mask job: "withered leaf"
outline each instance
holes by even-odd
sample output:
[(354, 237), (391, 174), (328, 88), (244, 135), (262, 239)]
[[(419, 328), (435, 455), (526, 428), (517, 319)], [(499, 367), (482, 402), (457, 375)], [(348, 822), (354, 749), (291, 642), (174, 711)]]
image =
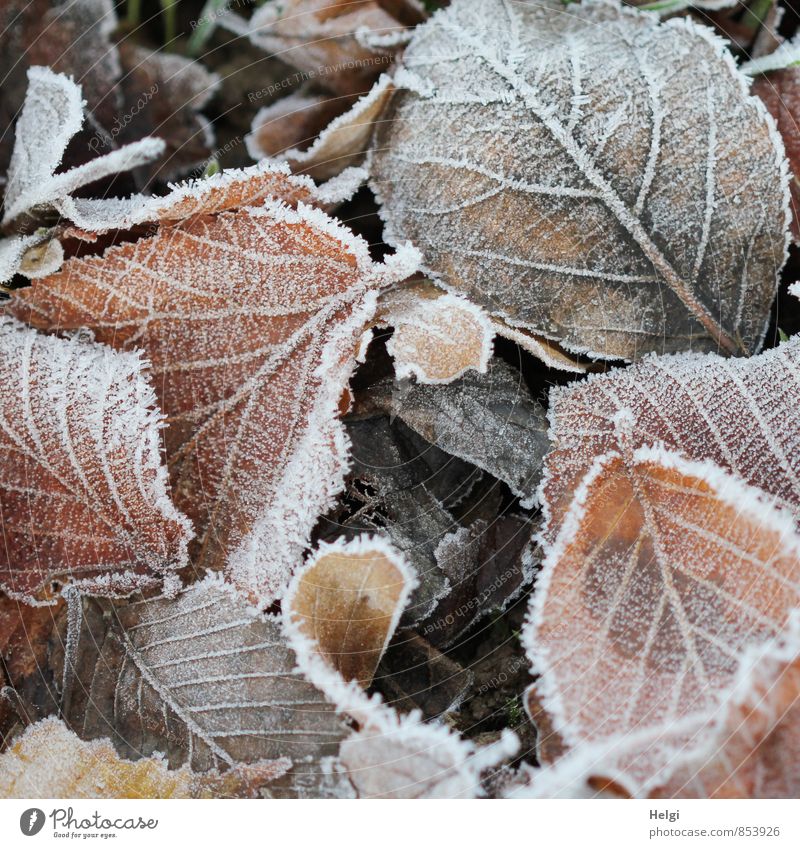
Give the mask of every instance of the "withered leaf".
[[(382, 75), (368, 93), (356, 101), (350, 109), (338, 116), (327, 125), (308, 149), (291, 149), (284, 152), (281, 157), (287, 161), (295, 172), (307, 174), (318, 180), (329, 179), (339, 174), (348, 167), (361, 165), (377, 124), (380, 120), (394, 88), (389, 75)], [(266, 151), (253, 146), (251, 152), (266, 156)], [(254, 121), (254, 135), (258, 132)]]
[(292, 611), (299, 629), (317, 644), (326, 661), (347, 680), (353, 680), (365, 688), (369, 686), (410, 593), (416, 584), (416, 578), (401, 556), (386, 542), (378, 538), (359, 538), (347, 543), (335, 543), (321, 548), (296, 585), (292, 600)]
[(19, 293), (14, 311), (44, 330), (68, 330), (85, 326), (114, 347), (141, 347), (149, 358), (159, 403), (169, 422), (165, 437), (175, 503), (193, 520), (199, 536), (194, 562), (201, 568), (224, 568), (231, 581), (264, 608), (280, 595), (307, 541), (312, 525), (340, 489), (346, 464), (346, 438), (338, 418), (340, 400), (353, 366), (356, 342), (374, 308), (378, 289), (413, 272), (418, 256), (408, 248), (380, 266), (371, 261), (366, 244), (318, 210), (300, 205), (296, 211), (270, 201), (259, 207), (196, 217), (175, 226), (164, 226), (152, 237), (108, 249), (102, 257), (70, 260), (60, 272)]
[(3, 225), (8, 226), (22, 216), (40, 208), (53, 208), (77, 190), (102, 178), (140, 166), (159, 156), (164, 151), (164, 143), (159, 139), (147, 137), (93, 159), (77, 167), (57, 173), (68, 144), (81, 127), (84, 119), (81, 88), (69, 78), (44, 67), (31, 67), (28, 71), (28, 86), (22, 112), (15, 128), (15, 141), (8, 172), (8, 182), (4, 199)]
[(372, 185), (381, 202), (390, 244), (410, 239), (423, 251), (426, 269), (510, 324), (562, 342), (570, 350), (600, 357), (634, 359), (649, 351), (706, 350), (752, 353), (761, 345), (785, 252), (788, 223), (787, 171), (781, 141), (761, 101), (748, 95), (746, 80), (736, 69), (723, 43), (709, 30), (680, 18), (661, 25), (656, 18), (607, 3), (505, 2), (498, 0), (457, 0), (416, 30), (397, 76), (392, 110), (379, 126), (374, 145)]
[[(401, 717), (376, 696), (368, 697), (356, 681), (345, 679), (328, 661), (329, 649), (319, 641), (307, 618), (296, 610), (296, 600), (302, 593), (303, 582), (313, 570), (320, 553), (296, 573), (284, 599), (284, 628), (290, 645), (296, 654), (298, 666), (340, 712), (354, 718), (360, 729), (341, 742), (339, 758), (360, 797), (473, 797), (481, 793), (480, 776), (482, 770), (515, 753), (518, 743), (513, 733), (506, 732), (495, 745), (481, 751), (440, 725), (422, 723), (417, 713)], [(387, 638), (391, 636), (409, 594), (410, 580), (396, 572), (406, 582), (397, 599)], [(314, 611), (318, 618), (324, 619), (329, 616), (323, 604)], [(336, 598), (331, 592), (319, 599)]]
[(320, 693), (295, 672), (295, 657), (283, 639), (279, 618), (259, 615), (217, 579), (207, 579), (170, 598), (165, 597), (113, 605), (71, 595), (62, 657), (54, 654), (53, 665), (64, 679), (61, 713), (68, 724), (83, 740), (109, 736), (121, 756), (135, 759), (161, 751), (173, 768), (186, 764), (198, 772), (287, 757), (293, 761), (334, 755), (347, 730)]
[(41, 796), (51, 798), (193, 798), (256, 797), (259, 789), (284, 773), (291, 763), (287, 758), (237, 766), (222, 774), (214, 771), (197, 775), (186, 765), (176, 770), (168, 770), (168, 764), (156, 755), (133, 762), (120, 759), (108, 740), (82, 741), (57, 718), (47, 718), (33, 725), (0, 758), (0, 794), (5, 798), (28, 798)]
[(792, 222), (793, 235), (796, 241), (800, 236), (800, 184), (797, 179), (800, 174), (800, 133), (798, 133), (798, 121), (800, 117), (800, 68), (796, 66), (778, 69), (766, 75), (757, 76), (752, 83), (752, 91), (761, 98), (774, 118), (783, 141), (792, 172), (792, 177), (790, 185), (793, 211)]
[[(246, 27), (252, 43), (296, 68), (305, 79), (313, 78), (316, 83), (339, 95), (363, 93), (379, 73), (391, 64), (394, 51), (392, 43), (406, 29), (375, 0), (289, 0), (280, 4), (265, 4), (256, 10)], [(372, 36), (389, 36), (388, 46), (370, 46), (366, 33)]]
[(520, 373), (500, 360), (492, 359), (488, 364), (486, 373), (471, 371), (448, 385), (439, 386), (413, 385), (391, 395), (391, 413), (399, 417), (432, 444), (444, 451), (482, 469), (508, 484), (514, 494), (521, 498), (526, 506), (532, 505), (540, 479), (543, 460), (549, 446), (547, 418), (543, 407), (532, 398)]
[(155, 396), (143, 373), (144, 365), (138, 354), (119, 354), (101, 345), (43, 336), (7, 317), (0, 321), (0, 450), (3, 455), (0, 473), (0, 514), (5, 542), (0, 553), (0, 587), (10, 596), (26, 599), (51, 597), (51, 583), (76, 582), (90, 592), (105, 594), (129, 593), (139, 586), (150, 584), (187, 563), (186, 549), (192, 528), (170, 502), (160, 448), (162, 418), (155, 408)]
[(785, 639), (778, 642), (748, 667), (747, 672), (734, 688), (721, 711), (697, 734), (701, 741), (699, 748), (675, 769), (667, 782), (652, 793), (650, 797), (669, 798), (797, 798), (800, 793), (800, 774), (797, 767), (800, 748), (800, 643), (796, 624)]
[(381, 298), (380, 317), (395, 330), (387, 345), (387, 351), (393, 357), (396, 379), (415, 378), (418, 383), (431, 384), (445, 384), (457, 379), (470, 370), (485, 373), (491, 356), (494, 328), (488, 316), (479, 308), (464, 298), (444, 292), (424, 283), (415, 283), (409, 286), (388, 293)]
[(796, 446), (800, 437), (800, 421), (796, 413), (800, 395), (800, 339), (794, 339), (751, 359), (724, 359), (711, 355), (684, 355), (648, 358), (630, 368), (618, 369), (566, 387), (553, 389), (549, 394), (552, 448), (545, 460), (543, 490), (547, 540), (554, 540), (575, 490), (598, 455), (659, 442), (695, 461), (708, 459), (747, 482), (780, 499), (794, 514), (800, 516), (800, 455)]
[(556, 541), (548, 547), (523, 638), (539, 680), (535, 687), (556, 731), (572, 747), (650, 733), (647, 743), (618, 756), (612, 778), (623, 774), (635, 795), (653, 789), (677, 751), (685, 753), (700, 743), (685, 722), (707, 719), (740, 673), (742, 657), (780, 636), (800, 598), (800, 542), (790, 516), (761, 492), (709, 463), (693, 462), (663, 448), (640, 448), (624, 456), (614, 452), (597, 458), (578, 488)]

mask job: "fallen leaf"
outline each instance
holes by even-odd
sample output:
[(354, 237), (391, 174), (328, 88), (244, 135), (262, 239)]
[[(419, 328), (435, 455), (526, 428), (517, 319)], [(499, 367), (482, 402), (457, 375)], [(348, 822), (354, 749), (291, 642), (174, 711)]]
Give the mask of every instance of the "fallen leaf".
[[(355, 680), (346, 680), (327, 660), (328, 648), (317, 640), (307, 618), (297, 611), (295, 604), (308, 574), (312, 572), (323, 551), (316, 554), (307, 565), (297, 571), (284, 599), (284, 630), (304, 675), (320, 689), (341, 714), (349, 715), (361, 728), (341, 743), (339, 757), (360, 797), (474, 797), (481, 793), (480, 773), (516, 752), (519, 741), (507, 730), (496, 744), (480, 751), (441, 725), (422, 723), (416, 713), (401, 717), (376, 696), (368, 697)], [(409, 596), (410, 576), (397, 569), (396, 579), (406, 580), (405, 586), (397, 596), (397, 606), (392, 617), (392, 628), (399, 620), (403, 605)], [(321, 619), (329, 617), (325, 607), (318, 607), (315, 613)], [(387, 639), (392, 635), (390, 626)]]
[(407, 287), (389, 292), (381, 298), (380, 318), (395, 331), (387, 344), (387, 350), (394, 360), (396, 379), (415, 377), (419, 384), (445, 384), (462, 377), (469, 369), (485, 374), (491, 356), (494, 331), (491, 321), (483, 311), (465, 298), (447, 293), (421, 283), (414, 283)]
[(800, 542), (790, 516), (765, 495), (709, 462), (693, 462), (661, 447), (606, 454), (596, 460), (577, 489), (556, 541), (548, 546), (522, 640), (539, 679), (535, 689), (555, 728), (569, 747), (583, 747), (650, 733), (647, 743), (628, 750), (612, 772), (599, 772), (615, 780), (624, 775), (627, 787), (637, 796), (655, 787), (676, 752), (687, 752), (697, 740), (685, 724), (705, 720), (737, 677), (742, 657), (780, 636), (800, 598)]
[(219, 86), (219, 76), (210, 72), (197, 60), (164, 51), (151, 51), (130, 43), (123, 43), (118, 46), (122, 70), (119, 85), (126, 103), (131, 104), (127, 114), (131, 120), (125, 120), (118, 132), (112, 127), (115, 142), (127, 143), (144, 136), (157, 135), (166, 141), (165, 157), (147, 170), (143, 182), (149, 182), (156, 178), (165, 182), (205, 165), (214, 147), (214, 133), (211, 124), (200, 114)]
[[(389, 76), (383, 74), (369, 92), (355, 102), (351, 108), (331, 121), (320, 133), (308, 149), (291, 149), (283, 152), (280, 157), (287, 161), (295, 172), (307, 174), (317, 180), (329, 179), (341, 173), (345, 168), (361, 165), (376, 127), (379, 123), (394, 88)], [(251, 144), (251, 154), (267, 155), (262, 147)], [(253, 138), (259, 137), (254, 121)]]
[(120, 759), (107, 739), (83, 742), (57, 718), (47, 718), (31, 726), (0, 758), (0, 792), (4, 798), (29, 798), (36, 797), (81, 799), (156, 798), (162, 799), (185, 798), (257, 797), (259, 788), (285, 773), (292, 761), (281, 759), (238, 766), (222, 774), (215, 772), (195, 774), (186, 766), (171, 772), (164, 760), (156, 755), (133, 762)]
[(199, 772), (288, 757), (292, 762), (335, 755), (347, 729), (319, 692), (295, 671), (295, 657), (284, 641), (277, 617), (258, 614), (217, 578), (209, 578), (186, 589), (174, 598), (163, 597), (114, 605), (71, 595), (62, 657), (53, 655), (52, 665), (63, 682), (61, 716), (83, 740), (108, 736), (122, 757), (137, 759), (160, 751), (173, 769), (185, 764)]
[(144, 375), (144, 364), (138, 354), (119, 354), (101, 345), (42, 336), (6, 317), (0, 324), (0, 413), (3, 431), (0, 446), (4, 458), (0, 475), (0, 518), (5, 542), (0, 553), (0, 587), (11, 596), (29, 601), (35, 598), (54, 602), (52, 583), (76, 582), (90, 592), (105, 594), (128, 594), (139, 586), (152, 584), (186, 564), (190, 524), (173, 506), (166, 491), (166, 471), (161, 461), (161, 415), (156, 411), (154, 394)]
[(800, 133), (798, 129), (800, 116), (800, 68), (795, 66), (777, 69), (768, 74), (756, 76), (752, 85), (752, 93), (760, 97), (775, 120), (779, 132), (782, 138), (792, 173), (790, 185), (793, 216), (792, 221), (793, 235), (796, 241), (800, 236), (800, 184), (797, 179), (800, 172)]
[(193, 562), (200, 568), (224, 568), (231, 581), (264, 609), (279, 597), (308, 540), (313, 525), (341, 489), (347, 458), (346, 437), (338, 419), (340, 398), (353, 368), (356, 342), (375, 308), (376, 293), (384, 286), (414, 271), (418, 255), (409, 247), (381, 266), (371, 262), (366, 244), (319, 211), (300, 205), (297, 212), (269, 200), (259, 207), (196, 217), (176, 226), (161, 227), (154, 236), (108, 249), (102, 257), (69, 260), (60, 273), (38, 281), (18, 294), (14, 311), (42, 329), (63, 331), (88, 326), (98, 339), (119, 348), (141, 347), (149, 359), (160, 404), (170, 424), (164, 436), (176, 505), (192, 519), (199, 535)]
[[(363, 93), (378, 74), (393, 62), (392, 42), (405, 33), (405, 27), (373, 0), (289, 0), (278, 5), (267, 4), (256, 10), (245, 28), (253, 44), (297, 69), (299, 79), (312, 79), (321, 86), (339, 95)], [(389, 46), (370, 46), (368, 36), (388, 36)]]
[(487, 363), (486, 373), (470, 372), (448, 385), (440, 386), (413, 385), (387, 399), (391, 413), (399, 417), (429, 442), (444, 451), (486, 471), (507, 484), (514, 494), (522, 499), (524, 507), (532, 506), (541, 475), (543, 460), (549, 446), (547, 417), (543, 407), (532, 398), (520, 373), (500, 360), (494, 359)]
[(304, 151), (314, 143), (318, 135), (336, 118), (347, 111), (352, 102), (353, 98), (332, 98), (326, 94), (320, 94), (303, 87), (296, 91), (259, 110), (253, 118), (251, 132), (245, 136), (245, 142), (249, 155), (255, 160), (280, 156), (290, 151)]
[(698, 734), (701, 746), (671, 774), (668, 782), (650, 794), (653, 798), (797, 798), (800, 793), (800, 776), (796, 766), (800, 752), (800, 641), (796, 624), (788, 638), (781, 640), (753, 661), (747, 663), (747, 673), (738, 681), (722, 709)]
[(800, 516), (800, 456), (795, 446), (800, 435), (800, 422), (796, 415), (797, 387), (800, 383), (800, 338), (749, 359), (723, 359), (713, 355), (684, 355), (648, 358), (630, 368), (618, 369), (563, 388), (554, 388), (549, 395), (552, 449), (546, 458), (542, 487), (543, 510), (547, 520), (544, 537), (551, 542), (556, 538), (572, 496), (597, 456), (613, 451), (622, 452), (627, 444), (634, 449), (657, 441), (693, 460), (709, 460), (780, 500), (795, 516)]
[(165, 145), (159, 138), (144, 138), (71, 169), (56, 173), (69, 142), (81, 127), (84, 118), (81, 88), (67, 77), (44, 67), (31, 67), (28, 71), (29, 84), (21, 114), (15, 128), (15, 141), (8, 172), (8, 179), (4, 201), (3, 227), (8, 227), (22, 216), (31, 214), (41, 207), (50, 208), (82, 187), (105, 177), (140, 166), (161, 155)]
[(634, 359), (650, 351), (705, 350), (752, 353), (761, 345), (786, 252), (789, 214), (787, 169), (780, 138), (761, 101), (748, 95), (746, 80), (735, 67), (726, 47), (711, 31), (681, 18), (662, 25), (654, 16), (599, 3), (566, 7), (558, 1), (510, 4), (496, 0), (457, 0), (416, 30), (394, 82), (398, 90), (374, 140), (371, 185), (380, 202), (389, 244), (411, 239), (424, 254), (424, 270), (512, 325), (560, 342), (568, 350), (597, 357)]
[(300, 631), (316, 643), (326, 662), (348, 680), (354, 680), (365, 689), (369, 686), (408, 597), (417, 582), (409, 567), (395, 550), (383, 540), (376, 538), (328, 545), (321, 548), (296, 585), (292, 600), (292, 611)]

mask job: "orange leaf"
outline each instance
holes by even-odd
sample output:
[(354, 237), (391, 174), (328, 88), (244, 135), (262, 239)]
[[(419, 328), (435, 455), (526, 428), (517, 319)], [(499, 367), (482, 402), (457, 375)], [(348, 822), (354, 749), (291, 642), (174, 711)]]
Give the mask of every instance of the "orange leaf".
[(377, 290), (415, 270), (416, 252), (406, 250), (387, 265), (374, 265), (364, 243), (319, 211), (300, 205), (298, 212), (268, 201), (263, 207), (196, 217), (175, 227), (162, 226), (155, 236), (109, 249), (102, 257), (69, 261), (60, 272), (19, 293), (15, 312), (48, 331), (88, 326), (98, 339), (119, 348), (142, 347), (150, 361), (157, 395), (168, 420), (166, 443), (176, 504), (194, 520), (200, 536), (195, 562), (200, 567), (220, 568), (257, 603), (268, 606), (282, 591), (305, 545), (314, 522), (341, 488), (347, 449), (346, 437), (337, 416), (339, 402), (352, 370), (356, 343), (374, 309)]
[(616, 767), (627, 774), (634, 792), (647, 788), (675, 754), (697, 743), (676, 730), (684, 721), (707, 717), (733, 682), (746, 652), (775, 638), (787, 624), (791, 611), (800, 604), (800, 543), (790, 517), (758, 491), (709, 463), (694, 463), (664, 449), (640, 449), (624, 457), (613, 452), (597, 459), (578, 489), (555, 542), (549, 546), (524, 639), (536, 671), (542, 674), (536, 688), (556, 730), (569, 746), (624, 738), (635, 733), (650, 733), (648, 743)]
[(0, 517), (4, 543), (0, 551), (0, 587), (11, 596), (28, 600), (51, 596), (53, 582), (79, 582), (86, 591), (101, 594), (126, 594), (185, 564), (189, 525), (169, 501), (160, 453), (160, 415), (154, 410), (155, 396), (143, 377), (143, 363), (137, 355), (116, 353), (98, 345), (45, 337), (6, 318), (0, 324), (0, 453)]

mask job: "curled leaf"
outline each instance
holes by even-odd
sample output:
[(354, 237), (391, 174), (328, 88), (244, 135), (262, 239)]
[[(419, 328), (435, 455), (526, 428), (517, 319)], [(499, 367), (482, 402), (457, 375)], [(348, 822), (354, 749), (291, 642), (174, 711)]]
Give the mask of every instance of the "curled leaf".
[(395, 361), (395, 374), (398, 379), (415, 377), (419, 383), (440, 384), (452, 382), (471, 369), (485, 374), (491, 354), (494, 330), (488, 316), (479, 308), (464, 298), (418, 284), (388, 293), (381, 300), (381, 313), (385, 322), (394, 328), (393, 337), (387, 342), (387, 350)]
[(347, 543), (339, 543), (323, 547), (297, 583), (292, 599), (291, 608), (299, 631), (315, 642), (326, 661), (347, 680), (356, 680), (364, 689), (369, 685), (408, 598), (417, 581), (403, 559), (388, 545), (380, 539), (357, 539)]

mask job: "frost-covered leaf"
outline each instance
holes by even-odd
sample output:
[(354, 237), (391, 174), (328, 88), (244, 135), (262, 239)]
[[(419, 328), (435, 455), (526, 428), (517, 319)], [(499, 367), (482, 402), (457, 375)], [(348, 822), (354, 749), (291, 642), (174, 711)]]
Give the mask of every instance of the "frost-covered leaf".
[(797, 38), (781, 43), (778, 48), (771, 53), (746, 62), (741, 66), (743, 72), (751, 76), (755, 76), (800, 65), (800, 38)]
[(418, 629), (423, 636), (439, 647), (449, 647), (474, 625), (491, 613), (504, 610), (532, 583), (534, 569), (538, 562), (531, 541), (535, 526), (524, 518), (501, 515), (490, 523), (483, 519), (476, 520), (469, 528), (462, 527), (443, 537), (436, 546), (434, 554), (436, 565), (448, 580), (448, 590), (427, 618), (419, 622)]
[(63, 250), (56, 239), (48, 240), (49, 235), (47, 231), (26, 235), (17, 235), (0, 239), (0, 285), (12, 280), (15, 274), (20, 273), (32, 279), (55, 272), (59, 269), (63, 261)]
[(632, 367), (592, 377), (569, 387), (553, 389), (549, 394), (552, 449), (546, 458), (542, 495), (548, 523), (544, 531), (549, 542), (554, 540), (573, 494), (598, 455), (660, 442), (694, 460), (708, 459), (747, 482), (780, 499), (796, 516), (800, 516), (800, 454), (796, 448), (800, 437), (800, 420), (796, 414), (800, 381), (800, 339), (794, 339), (751, 359), (723, 359), (713, 355), (684, 355), (648, 358)]
[[(5, 129), (12, 125), (22, 107), (26, 83), (26, 72), (30, 66), (47, 66), (55, 72), (71, 76), (81, 87), (89, 110), (98, 125), (111, 129), (115, 120), (125, 108), (117, 82), (121, 73), (119, 55), (110, 38), (118, 23), (112, 0), (5, 0), (0, 8), (0, 79), (2, 87), (0, 102), (0, 125)], [(4, 173), (10, 161), (13, 133), (6, 130), (0, 138), (0, 173)], [(53, 133), (40, 136), (40, 141), (51, 138)]]
[(622, 774), (636, 795), (656, 786), (678, 752), (684, 754), (698, 744), (694, 723), (706, 721), (739, 674), (742, 658), (779, 637), (800, 601), (800, 542), (789, 514), (778, 509), (770, 498), (709, 462), (693, 462), (663, 448), (643, 448), (598, 457), (578, 487), (557, 538), (547, 549), (523, 640), (539, 679), (535, 686), (555, 728), (569, 746), (606, 743), (636, 734), (651, 734), (646, 743), (619, 754), (612, 780)]
[(561, 345), (544, 337), (519, 328), (512, 327), (503, 320), (493, 318), (492, 323), (495, 334), (512, 341), (541, 361), (549, 367), (564, 371), (575, 373), (586, 373), (589, 368), (589, 363), (584, 358), (567, 352)]
[(507, 2), (500, 0), (457, 0), (417, 29), (395, 80), (398, 92), (375, 137), (371, 183), (381, 203), (389, 243), (410, 239), (422, 250), (428, 271), (512, 325), (561, 342), (570, 350), (606, 357), (635, 359), (648, 351), (695, 349), (751, 353), (761, 345), (785, 252), (788, 220), (787, 170), (779, 135), (759, 99), (748, 96), (747, 85), (724, 45), (711, 31), (681, 18), (663, 24), (655, 17), (607, 3)]
[(17, 598), (49, 597), (52, 583), (77, 582), (89, 591), (106, 594), (127, 593), (186, 564), (186, 548), (191, 529), (186, 519), (173, 507), (166, 490), (166, 471), (160, 458), (162, 418), (155, 408), (155, 396), (144, 375), (144, 364), (138, 354), (118, 354), (103, 346), (42, 336), (7, 318), (0, 323), (0, 450), (3, 455), (0, 473), (0, 513), (5, 541), (0, 554), (0, 588)]
[(8, 173), (8, 181), (4, 201), (3, 225), (7, 225), (22, 215), (40, 207), (49, 207), (86, 185), (108, 176), (138, 167), (160, 156), (165, 144), (157, 138), (145, 138), (101, 156), (72, 169), (56, 173), (68, 144), (83, 123), (83, 101), (80, 87), (69, 78), (42, 67), (31, 67), (28, 72), (29, 85), (21, 115), (15, 127), (15, 142)]
[(112, 127), (115, 143), (126, 143), (150, 134), (164, 138), (166, 149), (164, 159), (151, 167), (144, 178), (148, 179), (157, 178), (164, 181), (176, 178), (192, 169), (204, 166), (214, 147), (214, 133), (211, 125), (200, 113), (213, 95), (219, 84), (219, 76), (210, 72), (199, 61), (162, 50), (152, 51), (133, 44), (124, 43), (118, 48), (123, 72), (119, 84), (126, 103), (131, 104), (128, 113), (130, 120), (125, 121), (117, 134)]
[(543, 407), (532, 398), (520, 373), (500, 360), (494, 359), (489, 362), (486, 374), (473, 371), (446, 386), (411, 385), (401, 393), (392, 393), (390, 410), (429, 442), (447, 453), (473, 464), (508, 484), (514, 494), (523, 499), (525, 505), (532, 505), (539, 482), (543, 460), (549, 446), (547, 418)]
[[(340, 759), (360, 797), (474, 797), (481, 793), (480, 772), (516, 752), (519, 742), (513, 733), (505, 732), (495, 744), (480, 751), (441, 725), (421, 723), (418, 713), (400, 717), (377, 696), (368, 697), (355, 680), (347, 680), (327, 661), (328, 651), (317, 641), (306, 619), (296, 611), (295, 602), (307, 574), (312, 572), (323, 551), (297, 572), (284, 599), (284, 628), (301, 670), (341, 712), (353, 718), (361, 727), (340, 744)], [(398, 604), (392, 617), (394, 624), (399, 620), (403, 604), (408, 597), (408, 584), (398, 596)], [(315, 613), (320, 617), (326, 617), (325, 608), (319, 607)]]
[(147, 196), (138, 194), (125, 198), (104, 198), (96, 199), (66, 198), (58, 204), (59, 211), (77, 226), (93, 233), (101, 233), (116, 229), (129, 229), (137, 225), (154, 222), (173, 223), (204, 215), (210, 215), (245, 207), (261, 205), (268, 200), (277, 200), (295, 208), (300, 202), (310, 205), (321, 205), (326, 197), (310, 178), (292, 175), (287, 165), (281, 163), (263, 162), (256, 166), (221, 172), (206, 178), (186, 181), (173, 186), (165, 196)]
[(160, 405), (170, 423), (165, 435), (175, 503), (193, 520), (199, 537), (194, 564), (202, 568), (224, 568), (231, 581), (264, 608), (279, 597), (306, 544), (312, 525), (340, 490), (346, 465), (347, 441), (338, 417), (340, 399), (352, 371), (357, 340), (374, 310), (377, 290), (414, 272), (417, 254), (408, 248), (380, 266), (371, 262), (366, 244), (319, 211), (300, 205), (297, 211), (269, 201), (260, 207), (193, 218), (179, 225), (161, 227), (155, 236), (108, 249), (103, 256), (69, 261), (60, 272), (19, 293), (15, 312), (48, 331), (89, 327), (98, 339), (120, 348), (141, 347), (149, 358)]
[(800, 134), (797, 127), (800, 122), (800, 67), (794, 66), (777, 70), (764, 76), (757, 76), (752, 85), (752, 92), (760, 97), (775, 120), (783, 142), (792, 172), (792, 178), (790, 184), (793, 214), (792, 227), (794, 239), (800, 239), (800, 183), (797, 178), (800, 173)]
[(413, 284), (408, 287), (389, 292), (381, 300), (380, 317), (395, 330), (387, 345), (387, 351), (393, 357), (397, 379), (415, 377), (418, 383), (435, 384), (451, 383), (470, 370), (486, 373), (491, 354), (494, 330), (488, 315), (465, 298), (447, 293), (423, 284)]
[(137, 758), (161, 751), (172, 768), (186, 764), (198, 772), (287, 757), (294, 762), (334, 755), (347, 730), (321, 694), (295, 671), (295, 657), (283, 638), (279, 618), (259, 614), (219, 580), (207, 579), (171, 598), (163, 597), (116, 605), (71, 596), (64, 655), (53, 659), (54, 669), (63, 671), (61, 715), (83, 740), (109, 736), (117, 751), (125, 758)]
[[(364, 92), (379, 73), (391, 64), (397, 37), (404, 34), (405, 28), (375, 0), (288, 0), (278, 4), (268, 3), (258, 8), (245, 27), (252, 43), (300, 71), (305, 78), (311, 78), (321, 86), (339, 95), (346, 95)], [(388, 36), (388, 46), (379, 46), (374, 36)]]
[(156, 755), (133, 762), (120, 759), (109, 741), (104, 739), (88, 742), (82, 741), (57, 718), (48, 718), (31, 726), (0, 758), (0, 794), (5, 798), (28, 798), (40, 796), (50, 798), (207, 798), (256, 796), (261, 786), (281, 776), (291, 764), (289, 760), (281, 759), (237, 766), (222, 774), (215, 772), (195, 774), (186, 766), (170, 771), (166, 762)]
[(318, 645), (320, 652), (327, 662), (347, 680), (354, 680), (365, 688), (369, 685), (408, 598), (417, 581), (402, 557), (382, 539), (361, 538), (348, 542), (323, 546), (296, 586), (292, 601), (292, 608), (298, 628)]
[[(318, 180), (328, 179), (341, 173), (345, 168), (361, 164), (375, 129), (380, 120), (394, 87), (388, 75), (382, 75), (369, 92), (361, 98), (347, 111), (330, 122), (307, 150), (294, 149), (283, 152), (281, 157), (287, 161), (295, 172), (307, 174)], [(256, 157), (268, 155), (264, 148), (256, 145), (257, 129), (254, 121), (254, 134), (248, 150)]]
[(259, 110), (252, 119), (251, 132), (245, 136), (245, 142), (249, 155), (255, 160), (279, 156), (290, 151), (305, 151), (314, 143), (318, 135), (336, 118), (348, 111), (352, 98), (331, 98), (328, 94), (317, 93), (313, 86), (307, 85)]
[(779, 641), (757, 661), (748, 664), (722, 709), (698, 732), (699, 748), (671, 774), (668, 782), (652, 793), (650, 797), (669, 798), (797, 798), (800, 794), (800, 772), (797, 768), (800, 752), (800, 641), (796, 625), (785, 639)]

